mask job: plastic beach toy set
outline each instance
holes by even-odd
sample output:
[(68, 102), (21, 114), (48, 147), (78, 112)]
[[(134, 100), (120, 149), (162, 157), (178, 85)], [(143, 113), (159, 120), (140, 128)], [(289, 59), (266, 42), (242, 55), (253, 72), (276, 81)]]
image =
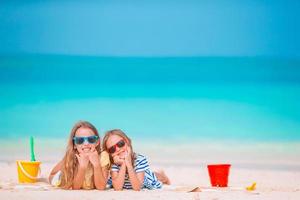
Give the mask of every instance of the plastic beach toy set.
[(18, 177), (19, 183), (34, 183), (38, 180), (37, 179), (40, 172), (40, 166), (41, 162), (37, 161), (36, 161), (35, 157), (34, 148), (34, 141), (33, 137), (30, 137), (30, 153), (31, 157), (30, 161), (18, 160), (16, 161), (17, 165)]

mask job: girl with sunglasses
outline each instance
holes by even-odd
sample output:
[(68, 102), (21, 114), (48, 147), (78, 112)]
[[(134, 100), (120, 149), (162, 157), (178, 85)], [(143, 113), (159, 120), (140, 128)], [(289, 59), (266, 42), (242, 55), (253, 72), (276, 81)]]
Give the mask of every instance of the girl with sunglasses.
[(61, 162), (60, 162), (53, 168), (49, 177), (49, 181), (53, 184), (59, 187), (66, 189), (95, 189), (104, 190), (106, 186), (108, 175), (108, 169), (110, 164), (108, 155), (105, 151), (101, 153), (100, 142), (100, 138), (97, 130), (91, 123), (84, 121), (78, 121), (74, 126), (71, 131), (70, 136), (68, 141), (67, 150)]
[(144, 188), (151, 189), (160, 189), (163, 183), (166, 184), (171, 184), (168, 178), (163, 171), (159, 172), (154, 172), (150, 169), (149, 164), (146, 157), (140, 154), (137, 154), (133, 152), (131, 140), (127, 136), (125, 133), (118, 129), (107, 131), (103, 139), (103, 149), (109, 153), (110, 162), (112, 163), (111, 168), (111, 176), (108, 181), (108, 184), (116, 190), (129, 189), (139, 190)]

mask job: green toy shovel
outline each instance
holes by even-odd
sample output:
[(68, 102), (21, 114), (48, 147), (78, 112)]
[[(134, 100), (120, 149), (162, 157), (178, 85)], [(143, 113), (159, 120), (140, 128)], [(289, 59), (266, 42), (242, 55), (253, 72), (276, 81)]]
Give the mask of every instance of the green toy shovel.
[(31, 157), (31, 161), (36, 161), (35, 157), (34, 148), (34, 139), (31, 135), (30, 140), (30, 147)]

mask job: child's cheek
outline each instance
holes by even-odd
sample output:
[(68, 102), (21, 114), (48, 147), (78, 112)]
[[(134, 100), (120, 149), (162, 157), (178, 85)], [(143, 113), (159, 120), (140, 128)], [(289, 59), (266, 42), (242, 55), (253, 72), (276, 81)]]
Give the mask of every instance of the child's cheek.
[(112, 154), (112, 157), (118, 156), (118, 153), (116, 152)]
[(76, 148), (78, 152), (78, 153), (82, 153), (82, 149), (78, 146), (76, 146)]
[(96, 144), (92, 144), (91, 146), (91, 150), (94, 151), (96, 149), (97, 145)]

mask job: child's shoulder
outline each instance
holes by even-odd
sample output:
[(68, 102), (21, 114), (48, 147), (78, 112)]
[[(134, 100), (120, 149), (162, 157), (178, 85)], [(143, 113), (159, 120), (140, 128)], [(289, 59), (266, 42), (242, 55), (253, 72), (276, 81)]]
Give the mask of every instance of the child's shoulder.
[(140, 172), (144, 171), (149, 168), (149, 166), (148, 159), (146, 158), (147, 157), (141, 154), (136, 154), (135, 164), (134, 165), (136, 172)]
[(146, 156), (142, 154), (136, 153), (135, 156), (136, 161), (137, 160), (146, 159)]
[(137, 163), (146, 162), (144, 161), (148, 162), (148, 161), (147, 157), (141, 154), (137, 154), (136, 152), (135, 159), (135, 163)]

